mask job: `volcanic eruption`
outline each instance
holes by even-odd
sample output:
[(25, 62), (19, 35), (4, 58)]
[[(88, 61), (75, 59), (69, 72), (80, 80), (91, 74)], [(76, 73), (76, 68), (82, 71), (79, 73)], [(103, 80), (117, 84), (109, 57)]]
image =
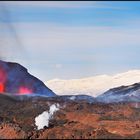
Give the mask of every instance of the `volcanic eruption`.
[(26, 68), (17, 63), (7, 62), (0, 60), (0, 93), (9, 93), (14, 95), (33, 94), (37, 94), (47, 96), (55, 96), (55, 93), (53, 91), (46, 87), (44, 83), (37, 78), (29, 74)]

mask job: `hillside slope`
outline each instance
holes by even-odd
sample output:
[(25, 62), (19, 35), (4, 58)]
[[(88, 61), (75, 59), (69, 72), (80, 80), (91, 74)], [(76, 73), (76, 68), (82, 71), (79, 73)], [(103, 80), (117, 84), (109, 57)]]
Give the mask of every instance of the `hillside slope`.
[(1, 61), (0, 59), (0, 92), (4, 93), (17, 94), (32, 94), (32, 93), (36, 94), (40, 94), (48, 96), (55, 96), (55, 93), (47, 87), (46, 86), (42, 81), (30, 74), (29, 74), (27, 69), (21, 65), (17, 63)]

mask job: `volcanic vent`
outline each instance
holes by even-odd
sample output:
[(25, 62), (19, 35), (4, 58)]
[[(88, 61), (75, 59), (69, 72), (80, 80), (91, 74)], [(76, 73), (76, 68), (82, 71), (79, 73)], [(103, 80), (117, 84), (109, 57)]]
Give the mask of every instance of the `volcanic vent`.
[(27, 94), (38, 94), (47, 96), (52, 97), (50, 96), (55, 96), (55, 93), (53, 91), (46, 87), (44, 83), (35, 77), (28, 73), (27, 69), (19, 64), (17, 63), (7, 62), (0, 60), (0, 93), (9, 93), (14, 95)]

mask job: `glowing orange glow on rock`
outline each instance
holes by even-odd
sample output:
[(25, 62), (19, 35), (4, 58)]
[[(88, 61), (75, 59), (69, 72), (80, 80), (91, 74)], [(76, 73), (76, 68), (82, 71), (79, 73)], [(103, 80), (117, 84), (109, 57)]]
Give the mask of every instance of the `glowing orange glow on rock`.
[(7, 75), (4, 69), (0, 67), (0, 83), (5, 83), (7, 78)]
[(32, 94), (32, 90), (26, 87), (20, 87), (19, 92), (19, 94)]
[(7, 79), (7, 75), (5, 70), (1, 67), (0, 68), (0, 93), (4, 93), (5, 87), (5, 83)]
[(3, 93), (4, 91), (4, 84), (0, 83), (0, 93)]

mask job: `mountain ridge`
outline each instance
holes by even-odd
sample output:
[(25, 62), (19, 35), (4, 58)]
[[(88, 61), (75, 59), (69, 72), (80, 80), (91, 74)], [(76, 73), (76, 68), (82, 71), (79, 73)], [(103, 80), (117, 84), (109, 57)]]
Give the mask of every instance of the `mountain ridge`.
[(100, 95), (96, 98), (98, 100), (96, 101), (108, 103), (115, 102), (140, 102), (140, 82), (138, 83), (136, 83), (132, 85), (126, 86), (122, 86), (110, 89), (104, 93)]
[(118, 87), (123, 85), (125, 86), (140, 82), (140, 70), (131, 70), (129, 71), (117, 74), (112, 75), (108, 75), (104, 74), (105, 75), (99, 75), (91, 77), (78, 79), (65, 80), (57, 79), (53, 79), (46, 82), (45, 83), (46, 85), (59, 95), (65, 95), (72, 94), (74, 95), (83, 94), (91, 96), (96, 97), (100, 95), (108, 90), (112, 88)]

